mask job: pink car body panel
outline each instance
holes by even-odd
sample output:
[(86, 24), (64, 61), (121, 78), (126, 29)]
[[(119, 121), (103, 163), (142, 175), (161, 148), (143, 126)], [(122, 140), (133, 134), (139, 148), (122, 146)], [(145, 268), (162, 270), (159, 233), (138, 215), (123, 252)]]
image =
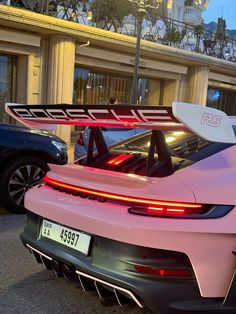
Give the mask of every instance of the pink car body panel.
[[(235, 258), (232, 252), (236, 250), (236, 231), (235, 227), (236, 213), (234, 209), (224, 217), (217, 219), (182, 219), (147, 217), (129, 214), (127, 210), (127, 206), (109, 203), (102, 203), (62, 193), (47, 187), (35, 188), (26, 193), (25, 206), (38, 215), (76, 229), (126, 243), (148, 247), (183, 252), (189, 257), (196, 275), (201, 295), (205, 297), (225, 297), (235, 268)], [(183, 169), (168, 177), (162, 178), (149, 178), (126, 174), (107, 171), (75, 165), (67, 165), (60, 167), (53, 165), (49, 174), (50, 178), (78, 186), (78, 177), (80, 186), (106, 192), (111, 192), (124, 195), (157, 199), (169, 201), (209, 203), (218, 204), (235, 204), (235, 197), (230, 183), (235, 182), (232, 171), (233, 157), (233, 147), (184, 169)], [(229, 191), (222, 193), (222, 184), (216, 184), (221, 181), (221, 176), (232, 178), (227, 184)], [(206, 170), (208, 164), (213, 171), (210, 175)], [(220, 166), (223, 160), (223, 170)]]
[[(208, 158), (202, 160), (187, 168), (188, 169), (183, 169), (175, 173), (174, 177), (178, 179), (189, 187), (194, 193), (196, 200), (196, 202), (212, 204), (229, 204), (236, 205), (236, 196), (235, 192), (236, 180), (236, 147), (232, 145), (232, 147), (215, 154)], [(222, 226), (222, 234), (226, 231)]]
[(100, 190), (106, 192), (111, 192), (124, 195), (138, 197), (142, 196), (142, 197), (154, 199), (160, 199), (172, 201), (187, 202), (195, 202), (194, 194), (189, 188), (173, 176), (163, 178), (145, 177), (132, 174), (127, 174), (115, 172), (106, 170), (106, 171), (96, 168), (86, 167), (73, 164), (57, 167), (57, 165), (50, 165), (52, 171), (47, 174), (51, 177), (50, 178), (74, 185), (78, 185), (95, 190)]

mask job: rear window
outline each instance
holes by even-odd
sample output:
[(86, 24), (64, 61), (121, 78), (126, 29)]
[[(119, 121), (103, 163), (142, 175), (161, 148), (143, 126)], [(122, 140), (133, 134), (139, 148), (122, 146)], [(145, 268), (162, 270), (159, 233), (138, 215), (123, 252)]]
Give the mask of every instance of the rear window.
[[(166, 142), (168, 146), (170, 154), (173, 157), (195, 161), (198, 161), (216, 153), (233, 145), (231, 144), (217, 143), (213, 143), (206, 140), (192, 133), (181, 131), (166, 131), (164, 133)], [(150, 145), (150, 136), (151, 132), (146, 132), (145, 134), (141, 135), (137, 138), (129, 140), (112, 148), (115, 150), (130, 151), (140, 153), (147, 153)]]
[[(78, 164), (85, 165), (90, 167), (119, 172), (151, 177), (164, 177), (193, 164), (235, 144), (212, 143), (194, 134), (181, 131), (167, 131), (163, 132), (159, 131), (151, 132), (149, 131), (124, 140), (118, 144), (110, 145), (109, 150), (88, 156), (77, 161)], [(165, 145), (163, 135), (164, 135), (167, 146)], [(152, 141), (152, 145), (150, 145), (150, 141)]]

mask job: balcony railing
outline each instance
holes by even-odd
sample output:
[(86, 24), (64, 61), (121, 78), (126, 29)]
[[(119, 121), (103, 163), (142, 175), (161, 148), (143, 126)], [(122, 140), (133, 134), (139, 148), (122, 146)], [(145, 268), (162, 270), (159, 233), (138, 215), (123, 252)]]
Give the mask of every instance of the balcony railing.
[[(159, 17), (154, 20), (152, 19), (144, 19), (142, 27), (142, 39), (162, 44), (197, 53), (199, 53), (232, 62), (236, 62), (236, 40), (228, 37), (225, 35), (208, 31), (200, 25), (194, 26), (168, 18)], [(109, 20), (105, 19), (96, 23), (89, 18), (89, 1), (77, 1), (73, 0), (67, 1), (55, 1), (43, 0), (39, 1), (35, 0), (7, 0), (8, 4), (26, 9), (32, 10), (36, 12), (53, 16), (62, 19), (88, 25), (93, 27), (97, 27), (111, 31), (132, 36), (136, 36), (136, 20), (134, 16), (130, 15), (125, 18), (120, 24), (116, 18)]]

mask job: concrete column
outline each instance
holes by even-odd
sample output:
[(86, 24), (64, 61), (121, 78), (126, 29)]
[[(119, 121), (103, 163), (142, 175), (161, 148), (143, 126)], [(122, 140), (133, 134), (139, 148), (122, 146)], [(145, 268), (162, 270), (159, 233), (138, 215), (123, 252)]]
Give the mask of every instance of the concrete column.
[(34, 57), (35, 56), (31, 55), (27, 57), (27, 90), (27, 98), (26, 102), (27, 104), (31, 104), (33, 103), (32, 99), (33, 91), (33, 73), (34, 61)]
[(181, 102), (189, 102), (189, 77), (188, 79), (187, 75), (182, 75), (180, 80), (179, 81), (179, 85), (178, 98), (177, 100)]
[(148, 105), (158, 106), (160, 101), (160, 89), (161, 87), (160, 80), (156, 80), (150, 79), (148, 83)]
[(45, 104), (47, 103), (48, 93), (48, 71), (49, 57), (48, 59), (49, 51), (49, 40), (46, 36), (41, 38), (41, 42), (40, 59), (40, 65), (41, 63), (40, 70), (40, 93), (40, 98), (39, 103)]
[(41, 77), (40, 72), (40, 57), (35, 54), (34, 55), (20, 56), (18, 58), (18, 63), (17, 86), (17, 101), (20, 103), (32, 104), (36, 104), (40, 103), (39, 94), (40, 81)]
[[(74, 67), (75, 61), (75, 41), (71, 38), (64, 36), (54, 36), (49, 39), (49, 51), (48, 74), (47, 104), (51, 104), (64, 103), (72, 104), (73, 92)], [(58, 126), (56, 134), (62, 138), (68, 143), (70, 143), (71, 126), (64, 126), (60, 125), (62, 126)]]
[(206, 66), (194, 66), (189, 69), (189, 102), (194, 104), (198, 104), (204, 106), (206, 105), (207, 94), (208, 86), (209, 68)]
[(17, 87), (16, 92), (17, 90), (16, 100), (18, 103), (22, 103), (24, 104), (28, 102), (29, 100), (27, 95), (28, 89), (28, 67), (30, 62), (29, 61), (30, 57), (28, 56), (22, 55), (24, 56), (18, 56), (17, 73)]
[(165, 80), (164, 85), (163, 106), (171, 106), (173, 101), (176, 101), (178, 98), (179, 83), (178, 80)]

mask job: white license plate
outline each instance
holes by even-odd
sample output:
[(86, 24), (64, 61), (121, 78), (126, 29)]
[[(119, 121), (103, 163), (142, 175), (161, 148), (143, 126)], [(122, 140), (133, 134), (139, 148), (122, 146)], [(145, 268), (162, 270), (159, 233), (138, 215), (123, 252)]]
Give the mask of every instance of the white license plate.
[(89, 250), (90, 240), (91, 242), (91, 236), (87, 234), (71, 229), (55, 223), (51, 222), (52, 221), (43, 220), (42, 222), (40, 236), (43, 237), (48, 238), (50, 239), (66, 246), (74, 249), (87, 255)]

